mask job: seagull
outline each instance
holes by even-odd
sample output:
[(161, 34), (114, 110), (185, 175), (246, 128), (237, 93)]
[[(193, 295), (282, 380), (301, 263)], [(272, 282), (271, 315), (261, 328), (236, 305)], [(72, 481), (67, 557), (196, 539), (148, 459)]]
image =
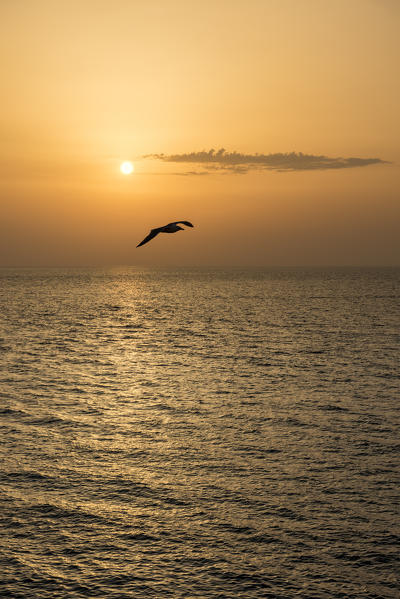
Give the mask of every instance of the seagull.
[(139, 247), (147, 243), (157, 235), (160, 233), (174, 233), (180, 230), (184, 230), (184, 228), (180, 227), (179, 224), (183, 224), (189, 227), (193, 227), (194, 225), (188, 221), (176, 221), (161, 227), (152, 229), (150, 232), (136, 247)]

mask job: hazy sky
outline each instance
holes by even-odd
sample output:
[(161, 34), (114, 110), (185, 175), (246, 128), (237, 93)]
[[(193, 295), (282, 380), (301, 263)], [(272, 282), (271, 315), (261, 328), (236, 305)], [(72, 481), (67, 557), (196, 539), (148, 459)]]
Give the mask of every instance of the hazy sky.
[[(400, 76), (400, 2), (394, 0), (149, 0), (2, 0), (0, 4), (0, 155), (0, 265), (255, 265), (392, 265), (400, 263)], [(169, 236), (163, 235), (139, 249), (134, 248), (150, 229), (181, 218), (193, 221), (195, 229)], [(125, 159), (134, 162), (135, 172), (127, 177), (118, 168)]]

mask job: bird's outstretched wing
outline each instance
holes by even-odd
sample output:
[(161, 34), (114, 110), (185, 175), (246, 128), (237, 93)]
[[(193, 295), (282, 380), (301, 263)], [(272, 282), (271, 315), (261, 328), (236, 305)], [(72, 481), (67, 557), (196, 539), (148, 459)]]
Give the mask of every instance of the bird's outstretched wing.
[(162, 228), (154, 228), (156, 229), (152, 229), (148, 235), (135, 247), (139, 247), (147, 243), (151, 240), (160, 232)]
[(190, 227), (194, 227), (194, 225), (188, 221), (177, 221), (173, 223), (169, 223), (172, 224), (183, 224)]

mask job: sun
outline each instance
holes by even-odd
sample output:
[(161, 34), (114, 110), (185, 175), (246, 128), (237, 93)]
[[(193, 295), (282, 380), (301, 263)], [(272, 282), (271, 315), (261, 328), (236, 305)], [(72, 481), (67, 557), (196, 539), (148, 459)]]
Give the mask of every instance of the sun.
[(120, 166), (120, 172), (121, 170), (122, 174), (127, 175), (131, 174), (134, 170), (134, 166), (131, 162), (127, 161), (124, 161)]

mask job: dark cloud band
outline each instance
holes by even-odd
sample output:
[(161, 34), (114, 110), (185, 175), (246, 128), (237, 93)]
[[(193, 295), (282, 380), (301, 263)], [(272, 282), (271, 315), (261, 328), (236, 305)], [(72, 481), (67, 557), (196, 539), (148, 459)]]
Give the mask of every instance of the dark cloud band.
[[(367, 166), (374, 164), (387, 164), (387, 161), (377, 158), (359, 158), (355, 157), (345, 158), (334, 158), (321, 155), (313, 155), (293, 152), (289, 153), (261, 154), (245, 154), (237, 152), (228, 152), (223, 148), (217, 151), (213, 150), (178, 154), (150, 154), (142, 157), (174, 163), (202, 165), (208, 171), (200, 171), (205, 174), (217, 171), (227, 171), (239, 173), (245, 173), (250, 170), (259, 169), (282, 171), (292, 171), (338, 169), (342, 169)], [(196, 171), (191, 171), (186, 174), (198, 174)]]

